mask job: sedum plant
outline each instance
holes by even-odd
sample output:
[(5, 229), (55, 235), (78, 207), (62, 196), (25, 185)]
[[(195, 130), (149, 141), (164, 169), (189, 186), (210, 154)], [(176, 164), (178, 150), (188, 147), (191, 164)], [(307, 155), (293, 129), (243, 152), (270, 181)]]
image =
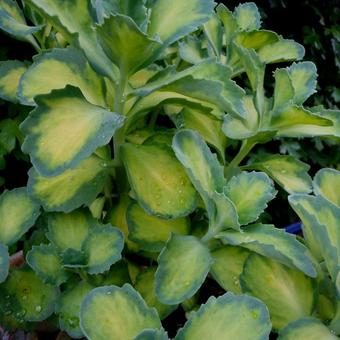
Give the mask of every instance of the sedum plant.
[[(2, 0), (0, 7), (0, 28), (13, 37), (31, 44), (37, 53), (31, 61), (0, 61), (0, 98), (31, 108), (20, 124), (22, 151), (29, 156), (32, 167), (29, 171), (27, 186), (3, 192), (0, 199), (0, 324), (7, 330), (36, 330), (42, 320), (74, 338), (103, 339), (192, 339), (211, 337), (215, 339), (268, 339), (270, 332), (279, 333), (279, 339), (308, 339), (311, 333), (319, 338), (336, 339), (339, 332), (339, 192), (339, 170), (321, 169), (312, 181), (308, 173), (309, 166), (291, 156), (273, 155), (246, 162), (247, 157), (256, 145), (268, 143), (275, 138), (325, 136), (339, 141), (339, 112), (321, 107), (307, 107), (304, 103), (315, 91), (317, 74), (314, 63), (303, 61), (304, 47), (273, 32), (262, 29), (259, 11), (253, 3), (241, 4), (232, 11), (209, 0), (124, 0), (24, 0), (19, 4), (12, 0)], [(276, 184), (288, 193), (290, 204), (302, 220), (304, 238), (297, 237), (263, 221), (263, 212), (276, 195)], [(162, 320), (185, 310), (187, 320), (183, 327), (168, 329)], [(10, 264), (11, 256), (24, 249), (25, 262), (20, 268)], [(264, 81), (272, 63), (284, 63), (273, 72), (273, 90)], [(214, 281), (223, 289), (222, 294), (210, 294), (208, 287)], [(233, 145), (238, 151), (233, 157)]]

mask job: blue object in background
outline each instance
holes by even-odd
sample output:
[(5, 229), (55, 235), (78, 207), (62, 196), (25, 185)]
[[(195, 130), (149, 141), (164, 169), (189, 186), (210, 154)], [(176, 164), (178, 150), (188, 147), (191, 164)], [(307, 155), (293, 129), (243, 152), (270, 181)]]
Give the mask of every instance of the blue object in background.
[(299, 234), (302, 230), (301, 226), (301, 222), (297, 222), (295, 223), (290, 225), (286, 227), (285, 226), (285, 231), (289, 233), (295, 234)]

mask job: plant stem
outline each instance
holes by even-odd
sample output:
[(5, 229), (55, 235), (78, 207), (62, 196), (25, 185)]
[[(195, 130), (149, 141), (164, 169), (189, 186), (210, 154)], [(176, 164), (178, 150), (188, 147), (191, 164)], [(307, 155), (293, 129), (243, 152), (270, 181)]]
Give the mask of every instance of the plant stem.
[[(127, 185), (127, 180), (125, 170), (123, 165), (121, 161), (120, 152), (120, 146), (124, 143), (125, 139), (125, 128), (124, 126), (119, 129), (116, 132), (113, 139), (114, 159), (114, 163), (116, 166), (116, 179), (117, 187), (119, 192), (125, 192)], [(124, 109), (126, 97), (125, 93), (128, 79), (124, 72), (122, 70), (119, 83), (116, 88), (116, 91), (114, 107), (115, 112), (119, 114), (124, 115)]]
[(235, 157), (229, 164), (226, 168), (225, 171), (225, 175), (226, 179), (228, 179), (232, 176), (234, 171), (243, 160), (257, 143), (252, 139), (248, 139), (244, 141), (243, 141), (240, 149), (238, 153)]

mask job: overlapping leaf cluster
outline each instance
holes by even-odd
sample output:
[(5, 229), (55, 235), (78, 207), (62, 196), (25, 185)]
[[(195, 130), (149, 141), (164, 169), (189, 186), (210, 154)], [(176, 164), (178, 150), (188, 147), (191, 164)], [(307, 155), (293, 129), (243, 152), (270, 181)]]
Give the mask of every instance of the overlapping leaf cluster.
[[(0, 28), (16, 38), (31, 43), (38, 52), (31, 62), (7, 61), (0, 64), (0, 97), (33, 108), (19, 128), (25, 137), (20, 148), (30, 156), (32, 165), (26, 187), (4, 192), (0, 199), (0, 324), (9, 329), (29, 329), (45, 319), (74, 338), (105, 339), (169, 339), (160, 322), (180, 307), (187, 312), (188, 322), (177, 332), (176, 339), (216, 338), (267, 339), (271, 331), (280, 333), (280, 339), (304, 338), (310, 333), (336, 338), (332, 332), (339, 333), (339, 239), (339, 171), (322, 169), (313, 180), (308, 174), (309, 166), (289, 156), (272, 155), (255, 163), (243, 163), (249, 152), (258, 144), (267, 143), (275, 137), (306, 137), (321, 136), (340, 137), (339, 112), (318, 107), (304, 107), (304, 101), (316, 91), (316, 65), (305, 60), (274, 71), (275, 88), (272, 94), (265, 90), (264, 79), (267, 64), (301, 60), (305, 52), (302, 46), (271, 31), (261, 29), (261, 18), (254, 3), (241, 4), (233, 12), (209, 0), (168, 1), (126, 0), (24, 0), (22, 10), (13, 0), (3, 0), (0, 6)], [(276, 193), (274, 182), (290, 194), (289, 201), (303, 222), (303, 240), (271, 225), (261, 223), (261, 215)], [(228, 293), (199, 305), (201, 287), (209, 275)], [(23, 240), (26, 263), (22, 268), (10, 268), (10, 256), (22, 246)], [(229, 163), (225, 153), (232, 140), (239, 141), (239, 152)]]

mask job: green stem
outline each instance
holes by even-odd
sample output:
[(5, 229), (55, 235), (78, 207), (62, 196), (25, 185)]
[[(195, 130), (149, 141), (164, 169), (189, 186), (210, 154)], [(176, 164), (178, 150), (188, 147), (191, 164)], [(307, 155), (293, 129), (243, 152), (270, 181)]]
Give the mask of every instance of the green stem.
[(238, 153), (235, 157), (229, 164), (226, 168), (225, 171), (225, 175), (226, 179), (228, 179), (232, 176), (234, 171), (243, 160), (257, 143), (253, 140), (252, 139), (248, 139), (244, 141), (243, 141), (242, 145)]
[[(127, 180), (125, 170), (123, 165), (121, 161), (120, 153), (120, 149), (121, 145), (125, 142), (125, 128), (124, 126), (119, 129), (116, 132), (113, 139), (114, 157), (114, 163), (116, 167), (116, 181), (119, 192), (124, 192), (127, 187)], [(124, 108), (126, 99), (126, 95), (125, 93), (127, 85), (128, 79), (124, 72), (122, 71), (120, 76), (120, 80), (116, 88), (114, 108), (114, 111), (119, 114), (124, 115)]]

